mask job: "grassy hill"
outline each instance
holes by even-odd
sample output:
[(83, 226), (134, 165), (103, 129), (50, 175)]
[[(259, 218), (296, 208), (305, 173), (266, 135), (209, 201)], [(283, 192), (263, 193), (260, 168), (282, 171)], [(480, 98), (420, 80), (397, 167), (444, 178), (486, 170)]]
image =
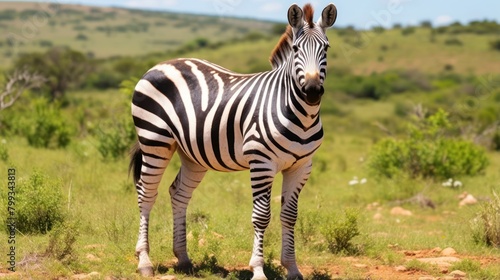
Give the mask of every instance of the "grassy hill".
[[(213, 44), (239, 38), (258, 33), (267, 36), (262, 41), (249, 40), (243, 43), (229, 45), (216, 51), (206, 50), (184, 54), (211, 60), (233, 70), (251, 72), (266, 69), (268, 56), (280, 36), (273, 35), (277, 27), (277, 23), (244, 19), (145, 11), (116, 8), (105, 8), (76, 5), (37, 3), (0, 2), (0, 32), (6, 35), (0, 42), (0, 65), (8, 65), (17, 54), (25, 52), (42, 51), (53, 46), (67, 46), (97, 58), (106, 58), (120, 56), (142, 56), (153, 52), (165, 54), (157, 59), (173, 57), (167, 53), (181, 48), (188, 42), (202, 38)], [(491, 47), (491, 43), (500, 39), (499, 33), (494, 31), (498, 26), (494, 25), (488, 33), (481, 29), (458, 29), (451, 26), (447, 28), (397, 28), (389, 30), (378, 29), (366, 31), (360, 31), (349, 28), (331, 29), (328, 34), (332, 45), (330, 66), (364, 75), (394, 69), (409, 69), (429, 73), (438, 73), (446, 69), (452, 69), (459, 73), (483, 74), (490, 73), (500, 73), (498, 62), (500, 58), (500, 52)]]
[[(334, 69), (350, 70), (354, 73), (366, 75), (375, 72), (381, 72), (393, 69), (403, 69), (416, 70), (428, 73), (439, 73), (450, 67), (456, 72), (464, 74), (480, 74), (493, 73), (500, 74), (500, 68), (497, 64), (500, 60), (500, 51), (494, 49), (490, 46), (491, 42), (500, 39), (500, 34), (456, 34), (452, 35), (447, 33), (433, 35), (433, 30), (425, 28), (416, 28), (414, 33), (407, 35), (402, 35), (402, 29), (396, 29), (386, 30), (381, 33), (373, 31), (355, 31), (347, 34), (344, 29), (332, 29), (327, 32), (331, 47), (329, 54), (329, 68)], [(279, 38), (276, 37), (255, 42), (248, 42), (226, 46), (215, 52), (208, 49), (188, 54), (192, 56), (199, 57), (216, 62), (230, 69), (245, 71), (251, 70), (242, 68), (260, 63), (268, 65), (267, 58)], [(234, 59), (237, 55), (241, 59)], [(241, 63), (242, 59), (246, 63)]]
[(225, 18), (210, 16), (145, 11), (117, 8), (106, 8), (77, 5), (38, 3), (0, 2), (0, 33), (5, 34), (0, 41), (0, 64), (8, 63), (16, 53), (38, 51), (57, 45), (64, 45), (98, 58), (127, 55), (131, 56), (153, 52), (173, 50), (196, 38), (206, 38), (213, 42), (219, 42), (242, 37), (251, 32), (256, 32), (268, 34), (275, 23), (247, 19)]

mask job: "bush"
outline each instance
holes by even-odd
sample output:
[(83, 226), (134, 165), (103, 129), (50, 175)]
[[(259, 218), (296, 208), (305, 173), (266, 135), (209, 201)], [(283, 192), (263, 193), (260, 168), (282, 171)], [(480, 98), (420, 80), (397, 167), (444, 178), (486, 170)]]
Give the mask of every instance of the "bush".
[(71, 130), (62, 115), (59, 105), (55, 103), (49, 103), (46, 99), (42, 98), (33, 101), (32, 105), (33, 113), (29, 119), (28, 118), (25, 124), (24, 133), (30, 145), (34, 147), (42, 147), (46, 148), (65, 147), (70, 143), (71, 138)]
[(300, 215), (299, 215), (295, 229), (297, 235), (297, 239), (303, 242), (303, 244), (308, 244), (315, 239), (315, 235), (318, 231), (318, 229), (322, 221), (319, 215), (319, 211), (309, 211)]
[(408, 26), (410, 27), (407, 27), (401, 30), (401, 34), (404, 36), (405, 36), (415, 33), (416, 30), (415, 27), (414, 27)]
[(48, 245), (45, 252), (46, 255), (54, 258), (60, 261), (64, 264), (68, 264), (76, 259), (77, 257), (74, 253), (74, 245), (79, 235), (78, 224), (74, 222), (72, 223), (64, 223), (57, 225), (54, 229), (50, 234)]
[(16, 208), (17, 230), (24, 234), (35, 233), (45, 234), (57, 225), (65, 220), (65, 213), (63, 210), (63, 200), (60, 181), (54, 180), (43, 174), (35, 171), (27, 180), (20, 180), (16, 190)]
[[(97, 147), (99, 152), (103, 157), (105, 159), (117, 159), (123, 157), (137, 139), (135, 128), (132, 118), (128, 110), (123, 110), (126, 112), (120, 112), (116, 114), (115, 118), (102, 122), (97, 129), (96, 135), (99, 142)], [(126, 80), (122, 82), (120, 91), (127, 97), (123, 104), (124, 108), (129, 106), (135, 83), (138, 79), (131, 78), (133, 79)]]
[(102, 68), (93, 73), (88, 75), (86, 85), (88, 87), (102, 90), (103, 89), (116, 88), (119, 86), (121, 79), (120, 74), (105, 67), (100, 67)]
[(82, 41), (86, 41), (88, 40), (88, 36), (82, 33), (79, 33), (76, 37), (75, 39), (78, 40)]
[(479, 244), (483, 244), (489, 246), (500, 248), (500, 198), (494, 191), (492, 200), (485, 204), (471, 223), (472, 231), (472, 236), (474, 241)]
[(490, 42), (491, 49), (493, 50), (500, 51), (500, 39)]
[(495, 151), (500, 151), (500, 130), (497, 130), (494, 134), (491, 141), (491, 149)]
[(473, 176), (481, 173), (488, 166), (488, 160), (485, 151), (480, 147), (471, 142), (459, 139), (453, 138), (453, 128), (448, 120), (448, 114), (441, 109), (437, 113), (422, 121), (419, 126), (411, 125), (408, 130), (409, 134), (408, 138), (400, 140), (391, 138), (384, 139), (376, 144), (371, 152), (368, 164), (370, 169), (377, 175), (391, 178), (404, 172), (412, 178), (421, 177), (426, 177), (438, 179), (454, 178), (466, 175)]
[(123, 157), (130, 148), (136, 139), (135, 130), (131, 115), (128, 121), (124, 116), (117, 120), (109, 120), (101, 124), (97, 132), (97, 137), (99, 142), (97, 147), (99, 152), (103, 157), (105, 159), (117, 159)]
[(426, 76), (416, 71), (405, 71), (392, 70), (381, 73), (375, 73), (369, 76), (349, 76), (341, 80), (340, 88), (348, 94), (357, 98), (366, 98), (378, 100), (388, 96), (388, 95), (418, 90), (429, 90), (431, 86)]
[(450, 45), (461, 46), (463, 45), (463, 42), (459, 39), (455, 37), (451, 37), (453, 38), (449, 38), (444, 41), (445, 46), (446, 45)]
[(334, 254), (344, 253), (349, 255), (358, 254), (360, 249), (353, 244), (352, 243), (352, 239), (360, 234), (358, 227), (358, 214), (352, 210), (350, 211), (345, 211), (344, 214), (345, 215), (344, 219), (333, 219), (324, 224), (320, 231), (326, 240), (328, 247), (329, 251)]

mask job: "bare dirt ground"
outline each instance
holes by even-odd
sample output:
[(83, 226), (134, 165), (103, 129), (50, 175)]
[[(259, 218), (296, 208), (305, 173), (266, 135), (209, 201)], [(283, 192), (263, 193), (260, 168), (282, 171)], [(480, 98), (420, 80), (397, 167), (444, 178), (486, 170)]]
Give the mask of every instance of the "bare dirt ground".
[[(403, 265), (399, 266), (383, 265), (374, 264), (374, 260), (367, 257), (343, 257), (339, 263), (325, 265), (321, 267), (303, 266), (300, 267), (301, 272), (309, 279), (338, 279), (395, 280), (436, 280), (441, 279), (445, 280), (462, 279), (472, 279), (464, 272), (449, 271), (453, 262), (467, 259), (481, 263), (482, 268), (495, 264), (500, 264), (500, 257), (484, 256), (470, 256), (453, 253), (449, 254), (440, 248), (433, 249), (412, 251), (408, 250), (397, 250), (396, 252), (402, 255), (407, 263), (413, 260), (430, 263), (435, 268), (433, 272), (407, 267)], [(2, 267), (0, 270), (0, 279), (24, 279), (28, 276), (33, 279), (37, 279), (37, 275), (43, 278), (45, 273), (38, 274), (35, 269), (35, 273), (24, 271), (20, 271), (13, 273)], [(110, 276), (102, 275), (98, 272), (86, 273), (72, 275), (68, 278), (57, 278), (60, 279), (104, 279), (108, 280), (127, 279)], [(167, 279), (171, 280), (182, 279), (202, 279), (202, 277), (178, 276), (166, 274), (166, 267), (174, 267), (176, 260), (172, 259), (170, 262), (164, 263), (162, 267), (165, 269), (165, 273), (158, 274), (152, 279)], [(227, 272), (232, 271), (240, 271), (239, 278), (244, 279), (246, 275), (252, 276), (247, 266), (232, 267), (219, 268)], [(275, 261), (277, 266), (279, 261)]]
[[(500, 257), (482, 256), (469, 256), (456, 254), (452, 254), (444, 257), (440, 248), (435, 249), (412, 251), (402, 250), (397, 252), (404, 255), (406, 262), (413, 260), (417, 260), (428, 263), (436, 267), (439, 275), (433, 275), (426, 271), (399, 266), (381, 265), (370, 265), (374, 260), (364, 257), (349, 257), (343, 258), (351, 267), (344, 265), (341, 266), (333, 264), (327, 267), (316, 268), (316, 271), (327, 271), (332, 279), (354, 279), (349, 275), (361, 275), (361, 279), (373, 280), (377, 279), (390, 280), (394, 279), (409, 280), (419, 279), (423, 280), (440, 279), (471, 279), (465, 274), (449, 270), (453, 262), (467, 259), (479, 262), (482, 268), (487, 267), (488, 265), (500, 263)], [(312, 275), (315, 270), (311, 267), (301, 267), (301, 270), (304, 275)]]

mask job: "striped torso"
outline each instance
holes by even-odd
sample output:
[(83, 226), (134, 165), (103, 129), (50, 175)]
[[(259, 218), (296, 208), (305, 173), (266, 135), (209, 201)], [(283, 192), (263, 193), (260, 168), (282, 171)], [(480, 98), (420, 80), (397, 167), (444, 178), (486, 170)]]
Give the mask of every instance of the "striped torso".
[(204, 60), (192, 59), (177, 59), (159, 64), (148, 71), (137, 85), (133, 101), (132, 112), (138, 126), (152, 133), (150, 139), (174, 139), (183, 153), (193, 161), (207, 169), (222, 171), (232, 171), (249, 169), (251, 161), (256, 157), (268, 157), (275, 163), (277, 171), (286, 169), (297, 162), (309, 159), (321, 143), (323, 132), (318, 112), (311, 113), (300, 97), (297, 89), (288, 74), (286, 66), (257, 74), (238, 74)]

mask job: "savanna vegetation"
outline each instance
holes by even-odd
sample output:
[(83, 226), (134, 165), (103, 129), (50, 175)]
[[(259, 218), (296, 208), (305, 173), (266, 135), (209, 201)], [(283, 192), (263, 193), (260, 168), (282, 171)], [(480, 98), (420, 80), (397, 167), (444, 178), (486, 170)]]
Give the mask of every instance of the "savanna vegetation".
[[(325, 141), (315, 157), (312, 175), (301, 195), (296, 233), (297, 254), (300, 267), (307, 279), (413, 279), (426, 275), (442, 277), (455, 270), (464, 271), (469, 279), (497, 279), (500, 275), (500, 172), (500, 111), (499, 24), (489, 21), (478, 21), (464, 25), (456, 23), (442, 27), (434, 27), (428, 22), (413, 26), (359, 30), (352, 27), (340, 27), (327, 31), (331, 46), (321, 114), (325, 130)], [(91, 278), (137, 278), (134, 251), (139, 221), (135, 190), (128, 172), (127, 151), (136, 140), (129, 105), (133, 87), (140, 76), (157, 62), (180, 56), (204, 58), (235, 71), (246, 73), (269, 70), (268, 56), (284, 28), (283, 24), (236, 19), (62, 5), (44, 6), (44, 18), (40, 16), (40, 4), (17, 4), (1, 3), (0, 29), (19, 35), (27, 21), (40, 20), (32, 36), (11, 37), (0, 43), (0, 57), (3, 72), (0, 114), (0, 181), (2, 186), (0, 220), (8, 222), (8, 169), (15, 169), (16, 259), (16, 272), (6, 277), (40, 279), (69, 278), (75, 275)], [(181, 164), (175, 158), (167, 170), (151, 219), (150, 230), (151, 255), (158, 275), (171, 274), (180, 279), (203, 278), (247, 279), (252, 276), (247, 266), (252, 247), (251, 196), (248, 173), (209, 173), (195, 193), (188, 212), (188, 248), (195, 265), (194, 273), (187, 275), (175, 271), (175, 259), (172, 252), (172, 218), (167, 186)], [(279, 179), (273, 190), (272, 221), (265, 238), (266, 274), (274, 280), (285, 274), (278, 262), (281, 242), (279, 216)], [(446, 267), (419, 262), (416, 255), (440, 256), (439, 248), (453, 247), (458, 261)], [(2, 234), (0, 273), (8, 273), (9, 231), (6, 226)], [(471, 195), (475, 201), (459, 205), (460, 199)], [(397, 205), (407, 212), (392, 212)], [(397, 266), (405, 266), (405, 270), (395, 271)]]

